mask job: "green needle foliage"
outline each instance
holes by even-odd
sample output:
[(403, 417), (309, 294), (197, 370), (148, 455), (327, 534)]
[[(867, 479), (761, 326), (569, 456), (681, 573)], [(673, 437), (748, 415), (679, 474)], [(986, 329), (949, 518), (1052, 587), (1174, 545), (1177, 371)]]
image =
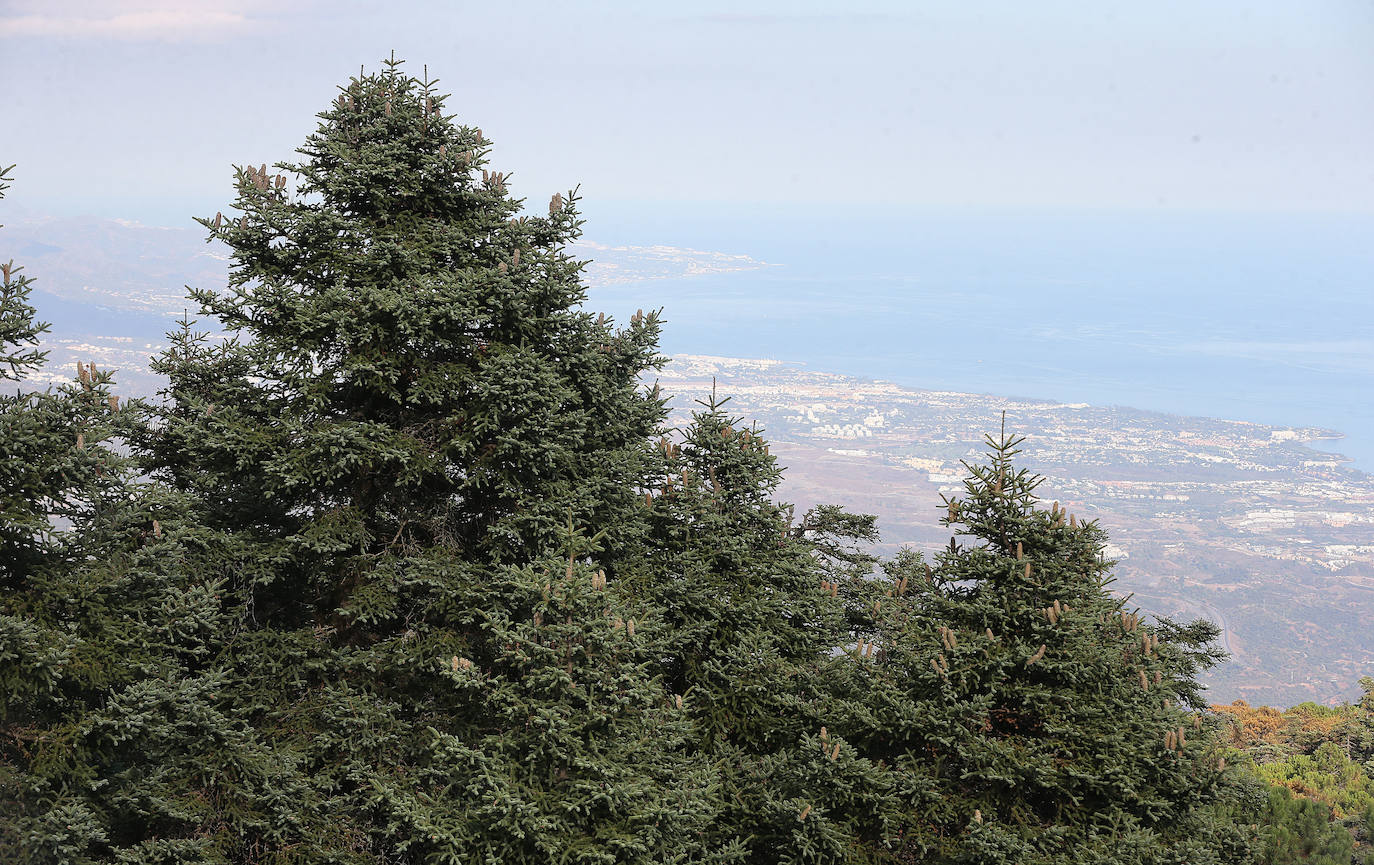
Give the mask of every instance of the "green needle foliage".
[[(622, 331), (582, 310), (581, 267), (564, 249), (581, 232), (575, 194), (553, 196), (546, 216), (519, 216), (522, 202), (509, 196), (508, 175), (486, 169), (489, 144), (479, 129), (454, 125), (432, 84), (405, 76), (393, 60), (381, 73), (352, 80), (299, 152), (304, 161), (236, 170), (238, 217), (200, 220), (233, 254), (229, 292), (193, 291), (194, 300), (239, 340), (213, 347), (186, 327), (157, 367), (171, 378), (174, 407), (156, 453), (162, 466), (182, 486), (197, 485), (224, 520), (282, 528), (327, 510), (381, 544), (442, 539), (477, 556), (518, 563), (560, 537), (570, 512), (578, 524), (617, 527), (643, 469), (646, 441), (662, 417), (662, 403), (639, 390), (638, 376), (656, 363), (657, 317), (640, 315)], [(296, 576), (291, 587), (312, 596), (338, 590), (330, 567), (312, 569), (322, 586)]]
[[(303, 790), (269, 747), (260, 742), (225, 697), (229, 674), (215, 661), (232, 625), (221, 606), (222, 570), (213, 537), (185, 518), (186, 506), (174, 492), (139, 483), (124, 450), (145, 422), (141, 405), (120, 403), (109, 374), (82, 363), (78, 379), (55, 390), (0, 396), (0, 489), (4, 490), (0, 543), (0, 811), (0, 862), (37, 863), (224, 861), (214, 852), (228, 826), (266, 825), (268, 811), (299, 816), (269, 800), (294, 801)], [(22, 348), (42, 332), (27, 301), (31, 283), (7, 266), (3, 291), (3, 352), (13, 373), (37, 370), (43, 357)]]
[[(235, 703), (310, 792), (283, 796), (277, 819), (291, 839), (240, 826), (235, 858), (270, 848), (277, 862), (683, 862), (708, 856), (698, 837), (709, 816), (710, 767), (686, 756), (686, 716), (659, 684), (649, 649), (663, 624), (653, 608), (629, 607), (597, 557), (643, 531), (637, 484), (650, 462), (648, 440), (663, 418), (663, 403), (640, 385), (640, 375), (656, 364), (657, 317), (638, 315), (622, 329), (582, 311), (581, 265), (565, 251), (581, 228), (574, 194), (553, 196), (546, 215), (523, 216), (504, 174), (487, 169), (488, 142), (479, 129), (455, 125), (431, 81), (411, 78), (395, 60), (343, 87), (294, 162), (236, 170), (236, 216), (200, 220), (232, 253), (227, 292), (195, 291), (195, 300), (233, 339), (215, 343), (186, 321), (155, 368), (169, 377), (166, 404), (142, 445), (153, 476), (197, 501), (202, 524), (222, 534), (233, 559), (221, 595), (233, 635), (221, 656)], [(297, 800), (318, 804), (325, 831), (291, 822)]]
[(872, 518), (852, 518), (835, 508), (815, 511), (800, 521), (774, 499), (782, 474), (761, 431), (728, 414), (713, 395), (685, 430), (659, 440), (659, 471), (643, 494), (649, 529), (643, 546), (617, 562), (622, 579), (646, 607), (661, 610), (665, 626), (657, 648), (662, 678), (693, 720), (692, 743), (698, 755), (720, 767), (722, 810), (711, 826), (711, 845), (724, 854), (751, 863), (861, 862), (867, 853), (857, 839), (871, 829), (886, 789), (877, 768), (841, 743), (842, 719), (861, 711), (852, 686), (852, 663), (834, 652), (850, 641), (843, 604), (830, 589), (832, 570), (817, 560), (822, 550), (842, 557), (854, 533), (872, 539)]
[[(16, 267), (13, 260), (0, 263), (0, 380), (16, 380), (41, 365), (47, 353), (36, 350), (42, 334), (48, 330), (48, 325), (35, 320), (36, 311), (29, 303), (32, 280), (22, 273), (22, 267)], [(10, 173), (15, 165), (0, 169), (0, 199), (9, 188)]]
[(1040, 479), (1013, 465), (1020, 438), (988, 438), (989, 462), (970, 466), (963, 496), (949, 499), (946, 523), (961, 533), (929, 568), (918, 555), (906, 553), (887, 565), (887, 586), (875, 616), (877, 662), (870, 666), (875, 728), (859, 750), (907, 773), (908, 821), (899, 834), (906, 856), (923, 861), (983, 863), (1191, 863), (1243, 861), (1244, 846), (1235, 830), (1211, 818), (1213, 806), (1227, 795), (1211, 723), (1203, 716), (1197, 674), (1220, 657), (1209, 644), (1218, 632), (1209, 622), (1148, 624), (1109, 591), (1111, 563), (1102, 557), (1106, 536), (1096, 524), (1039, 504), (1034, 493)]
[(1251, 775), (1256, 792), (1251, 802), (1237, 803), (1233, 820), (1253, 825), (1262, 845), (1259, 863), (1336, 861), (1374, 864), (1374, 717), (1374, 678), (1365, 676), (1358, 682), (1364, 694), (1354, 703), (1331, 706), (1303, 703), (1281, 711), (1266, 706), (1252, 707), (1243, 701), (1211, 707), (1225, 722), (1224, 735), (1230, 745), (1226, 758)]
[[(40, 398), (17, 389), (13, 395), (0, 393), (0, 411), (5, 422), (0, 443), (4, 458), (0, 468), (0, 580), (6, 588), (16, 586), (21, 575), (41, 559), (43, 542), (50, 535), (46, 498), (62, 499), (66, 462), (56, 455), (67, 450), (66, 428), (55, 424), (50, 412), (33, 411)], [(46, 353), (35, 349), (49, 325), (36, 320), (37, 311), (30, 303), (33, 281), (11, 259), (0, 263), (0, 383), (18, 382), (42, 366)], [(0, 199), (9, 187), (13, 166), (0, 170)]]

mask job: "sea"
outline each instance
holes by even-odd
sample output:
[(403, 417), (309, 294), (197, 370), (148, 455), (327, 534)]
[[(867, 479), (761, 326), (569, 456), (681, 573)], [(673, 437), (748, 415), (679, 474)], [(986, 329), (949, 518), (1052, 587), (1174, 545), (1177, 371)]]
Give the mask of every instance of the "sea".
[[(1310, 445), (1347, 457), (1352, 467), (1374, 474), (1374, 213), (1248, 213), (1153, 210), (985, 209), (944, 207), (598, 201), (590, 194), (582, 200), (585, 238), (607, 245), (665, 246), (745, 255), (767, 265), (738, 272), (710, 273), (599, 286), (590, 291), (586, 307), (626, 320), (638, 309), (663, 309), (663, 352), (769, 358), (804, 364), (818, 371), (887, 380), (917, 388), (1105, 405), (1323, 430), (1331, 435)], [(169, 329), (165, 317), (94, 308), (47, 297), (42, 315), (65, 326), (159, 334)], [(183, 214), (206, 209), (164, 202), (132, 214), (145, 224), (190, 226)]]
[(619, 202), (585, 205), (586, 237), (605, 243), (673, 246), (747, 255), (768, 265), (750, 270), (602, 286), (591, 291), (587, 306), (624, 318), (639, 308), (664, 310), (664, 352), (770, 358), (803, 363), (815, 370), (888, 380), (911, 387), (1104, 405), (1326, 430), (1334, 437), (1311, 445), (1346, 456), (1352, 467), (1374, 474), (1374, 213), (1254, 213), (1171, 211), (1014, 210), (807, 205), (662, 204)]

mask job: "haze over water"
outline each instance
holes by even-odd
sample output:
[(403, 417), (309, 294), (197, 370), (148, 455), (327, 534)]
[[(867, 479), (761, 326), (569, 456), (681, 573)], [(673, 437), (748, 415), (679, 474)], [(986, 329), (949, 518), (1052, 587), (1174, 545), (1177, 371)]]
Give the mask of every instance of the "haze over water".
[(1132, 407), (1173, 413), (1333, 429), (1347, 438), (1319, 445), (1352, 458), (1356, 467), (1374, 472), (1374, 214), (1245, 214), (1182, 212), (999, 211), (710, 205), (664, 207), (587, 204), (588, 236), (601, 242), (685, 246), (750, 255), (776, 266), (759, 270), (598, 288), (589, 303), (622, 316), (638, 307), (665, 307), (664, 351), (776, 358), (807, 363), (813, 369), (892, 380), (916, 387)]

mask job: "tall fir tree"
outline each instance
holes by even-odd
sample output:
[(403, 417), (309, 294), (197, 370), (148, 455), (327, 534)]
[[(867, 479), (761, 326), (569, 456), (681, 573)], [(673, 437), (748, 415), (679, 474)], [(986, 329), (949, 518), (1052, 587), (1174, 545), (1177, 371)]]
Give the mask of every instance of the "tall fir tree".
[(1034, 494), (1041, 479), (1013, 465), (1021, 438), (988, 438), (988, 463), (970, 466), (963, 495), (949, 498), (944, 522), (959, 534), (929, 567), (918, 554), (907, 552), (886, 565), (886, 582), (874, 588), (873, 662), (867, 666), (873, 723), (857, 750), (906, 776), (906, 818), (891, 841), (905, 861), (980, 863), (1215, 863), (1248, 861), (1249, 843), (1217, 810), (1234, 791), (1201, 698), (1198, 673), (1220, 660), (1215, 626), (1203, 620), (1183, 626), (1162, 618), (1150, 623), (1109, 590), (1111, 564), (1103, 555), (1107, 536), (1095, 522), (1080, 520), (1057, 505), (1043, 509)]
[(235, 622), (223, 661), (255, 729), (285, 750), (333, 822), (331, 834), (301, 839), (289, 860), (360, 862), (687, 862), (713, 858), (701, 835), (710, 817), (712, 770), (685, 753), (688, 718), (658, 683), (650, 652), (662, 620), (656, 609), (629, 605), (598, 557), (644, 530), (637, 488), (649, 464), (648, 440), (663, 418), (663, 403), (640, 385), (640, 374), (657, 364), (658, 319), (639, 314), (624, 329), (582, 310), (581, 265), (565, 249), (581, 230), (574, 193), (552, 196), (547, 215), (525, 216), (508, 190), (509, 175), (488, 169), (482, 130), (455, 125), (432, 81), (411, 78), (394, 59), (345, 85), (293, 163), (237, 169), (237, 216), (202, 219), (212, 238), (228, 245), (233, 263), (228, 292), (193, 292), (203, 311), (235, 336), (217, 344), (185, 323), (155, 368), (169, 377), (166, 406), (143, 446), (154, 475), (197, 500), (203, 524), (232, 537), (238, 558), (222, 594)]
[(871, 857), (864, 841), (881, 837), (889, 788), (882, 770), (843, 743), (843, 729), (863, 711), (850, 660), (835, 653), (852, 641), (841, 593), (862, 582), (871, 563), (853, 544), (874, 538), (872, 517), (856, 517), (833, 507), (817, 508), (799, 519), (775, 498), (782, 474), (760, 429), (730, 415), (714, 393), (685, 429), (659, 439), (659, 471), (643, 494), (650, 527), (641, 546), (628, 546), (616, 563), (624, 584), (645, 607), (661, 610), (665, 621), (656, 651), (667, 688), (682, 701), (693, 724), (691, 742), (696, 753), (719, 767), (722, 810), (709, 831), (715, 849), (749, 863), (862, 862)]

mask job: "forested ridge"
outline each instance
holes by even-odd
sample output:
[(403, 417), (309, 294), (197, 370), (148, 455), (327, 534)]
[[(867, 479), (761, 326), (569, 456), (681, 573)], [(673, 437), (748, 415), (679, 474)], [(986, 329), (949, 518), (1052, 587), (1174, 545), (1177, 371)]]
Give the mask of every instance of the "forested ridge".
[(1112, 590), (1105, 528), (1037, 498), (1038, 476), (1017, 461), (1019, 436), (1001, 428), (945, 508), (950, 545), (928, 561), (913, 550), (881, 562), (869, 554), (875, 520), (828, 505), (800, 514), (775, 497), (782, 476), (763, 430), (731, 412), (724, 392), (702, 402), (686, 427), (667, 427), (666, 394), (653, 384), (661, 322), (653, 311), (620, 323), (583, 308), (582, 265), (565, 248), (582, 230), (576, 189), (533, 209), (512, 197), (481, 130), (458, 122), (434, 82), (391, 61), (344, 84), (293, 162), (235, 167), (233, 205), (199, 221), (232, 251), (228, 290), (190, 292), (200, 317), (182, 320), (153, 367), (167, 382), (158, 400), (122, 399), (115, 376), (84, 363), (66, 386), (39, 393), (14, 385), (44, 362), (30, 273), (9, 261), (0, 290), (0, 374), (14, 390), (0, 397), (0, 686), (0, 861), (22, 863), (1261, 863), (1366, 861), (1374, 812), (1374, 704), (1269, 710), (1207, 705), (1198, 675), (1223, 660), (1214, 624), (1147, 617)]

